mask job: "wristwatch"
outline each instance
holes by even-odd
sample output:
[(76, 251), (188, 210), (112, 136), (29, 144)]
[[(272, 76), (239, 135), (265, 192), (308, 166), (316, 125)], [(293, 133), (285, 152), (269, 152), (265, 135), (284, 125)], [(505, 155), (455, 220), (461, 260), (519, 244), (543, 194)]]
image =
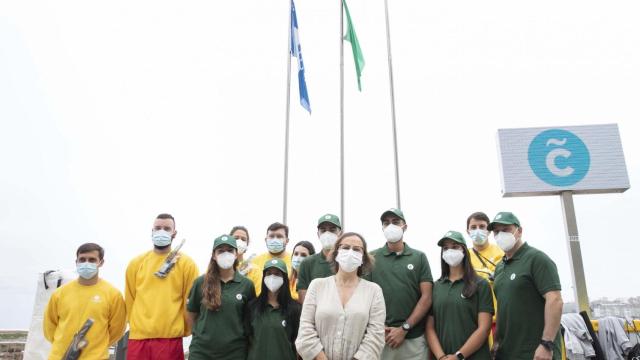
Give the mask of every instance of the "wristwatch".
[(465, 360), (465, 358), (463, 354), (459, 351), (458, 350), (455, 354), (455, 355), (457, 358), (457, 359), (461, 360)]
[(408, 332), (411, 328), (411, 325), (407, 322), (405, 322), (402, 326), (402, 328), (403, 330)]
[(541, 345), (546, 349), (551, 352), (553, 352), (554, 346), (554, 342), (552, 341), (542, 339), (540, 342)]

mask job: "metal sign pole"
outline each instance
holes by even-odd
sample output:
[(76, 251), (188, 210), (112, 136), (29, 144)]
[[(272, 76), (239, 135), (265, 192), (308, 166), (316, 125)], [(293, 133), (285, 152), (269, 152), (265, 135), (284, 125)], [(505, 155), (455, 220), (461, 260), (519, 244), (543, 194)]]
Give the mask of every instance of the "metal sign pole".
[(573, 200), (573, 193), (570, 191), (563, 191), (560, 195), (566, 232), (573, 282), (574, 293), (575, 299), (578, 305), (579, 311), (586, 311), (590, 318), (591, 316), (589, 302), (586, 285), (584, 269), (582, 260), (580, 244)]

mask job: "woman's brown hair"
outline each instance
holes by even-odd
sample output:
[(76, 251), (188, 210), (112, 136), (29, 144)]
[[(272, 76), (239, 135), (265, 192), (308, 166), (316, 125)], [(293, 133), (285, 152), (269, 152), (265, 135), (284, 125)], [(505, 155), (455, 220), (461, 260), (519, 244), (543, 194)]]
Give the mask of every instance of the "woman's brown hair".
[(362, 265), (358, 267), (357, 274), (359, 277), (370, 274), (372, 270), (374, 265), (374, 261), (373, 257), (369, 255), (367, 248), (367, 244), (363, 236), (357, 233), (353, 232), (348, 232), (341, 235), (336, 242), (333, 249), (330, 254), (330, 259), (332, 263), (332, 267), (335, 273), (337, 273), (339, 269), (339, 264), (335, 260), (338, 253), (339, 248), (341, 244), (344, 239), (351, 236), (355, 236), (359, 238), (363, 245), (363, 254)]
[[(218, 311), (221, 305), (221, 285), (220, 268), (215, 260), (215, 250), (214, 248), (210, 261), (207, 272), (204, 277), (202, 292), (203, 297), (202, 302), (208, 310)], [(237, 257), (233, 265), (234, 272), (238, 265)]]

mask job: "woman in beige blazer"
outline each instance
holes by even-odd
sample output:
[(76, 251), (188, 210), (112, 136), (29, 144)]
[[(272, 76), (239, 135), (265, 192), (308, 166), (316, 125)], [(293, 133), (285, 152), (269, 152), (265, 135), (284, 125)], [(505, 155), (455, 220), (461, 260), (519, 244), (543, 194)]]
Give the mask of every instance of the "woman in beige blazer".
[(298, 352), (303, 359), (326, 360), (379, 359), (384, 345), (384, 324), (386, 313), (382, 289), (376, 284), (360, 278), (363, 273), (367, 273), (373, 265), (372, 258), (368, 255), (366, 243), (363, 237), (356, 233), (345, 233), (337, 241), (331, 254), (334, 264), (336, 275), (324, 278), (314, 279), (310, 284), (304, 301), (296, 345)]

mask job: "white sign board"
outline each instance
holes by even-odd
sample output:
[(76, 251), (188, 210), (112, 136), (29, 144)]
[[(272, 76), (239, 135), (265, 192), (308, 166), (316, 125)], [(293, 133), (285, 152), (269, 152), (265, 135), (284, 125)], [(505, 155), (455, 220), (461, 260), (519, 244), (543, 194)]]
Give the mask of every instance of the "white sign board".
[(616, 124), (560, 127), (507, 129), (498, 129), (498, 146), (502, 178), (503, 197), (549, 195), (556, 195), (563, 191), (571, 191), (578, 194), (585, 194), (623, 192), (630, 187), (618, 128)]

